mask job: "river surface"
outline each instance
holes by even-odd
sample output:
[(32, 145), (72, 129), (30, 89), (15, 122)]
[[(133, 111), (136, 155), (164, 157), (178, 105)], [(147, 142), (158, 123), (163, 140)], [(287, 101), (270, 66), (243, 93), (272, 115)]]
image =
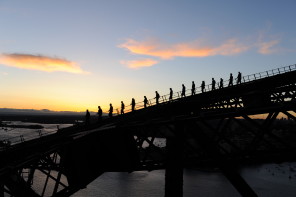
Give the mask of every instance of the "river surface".
[[(72, 196), (75, 197), (164, 197), (165, 175), (165, 170), (156, 170), (151, 172), (141, 171), (129, 173), (123, 172), (106, 172), (91, 183), (86, 188), (79, 191)], [(270, 197), (296, 197), (296, 163), (285, 163), (277, 164), (271, 163), (266, 164), (243, 167), (239, 170), (241, 175), (259, 196)], [(183, 191), (183, 197), (237, 197), (241, 196), (226, 178), (219, 172), (210, 172), (194, 170), (184, 169), (183, 180), (184, 178)], [(38, 124), (43, 126), (43, 129), (6, 128), (0, 128), (0, 140), (9, 139), (12, 143), (19, 143), (21, 139), (26, 140), (39, 137), (43, 135), (47, 135), (57, 132), (57, 127), (62, 128), (73, 125), (67, 124)], [(26, 123), (13, 121), (8, 124), (22, 125), (33, 125), (37, 123)]]
[(13, 144), (19, 143), (22, 141), (26, 141), (43, 136), (52, 134), (56, 132), (58, 128), (62, 129), (73, 125), (74, 124), (44, 124), (27, 122), (17, 121), (2, 121), (3, 124), (12, 125), (22, 125), (26, 126), (33, 125), (39, 125), (44, 127), (40, 129), (19, 128), (5, 127), (0, 127), (0, 140), (8, 140)]
[[(143, 171), (128, 173), (109, 172), (105, 173), (90, 184), (89, 184), (87, 188), (79, 191), (72, 196), (75, 197), (95, 197), (99, 196), (106, 197), (164, 197), (165, 174), (164, 170), (150, 171), (152, 172)], [(283, 163), (281, 164), (268, 164), (245, 167), (241, 169), (241, 174), (252, 188), (261, 197), (296, 197), (296, 163)], [(183, 188), (183, 197), (239, 197), (241, 196), (226, 178), (220, 172), (208, 172), (184, 169), (183, 177), (184, 181)]]

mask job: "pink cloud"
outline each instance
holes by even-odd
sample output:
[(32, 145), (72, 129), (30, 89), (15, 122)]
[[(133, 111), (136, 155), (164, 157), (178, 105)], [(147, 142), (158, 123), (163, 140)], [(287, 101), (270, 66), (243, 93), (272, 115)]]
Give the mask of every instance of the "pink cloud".
[[(270, 54), (276, 52), (275, 45), (279, 44), (279, 40), (264, 41), (262, 33), (257, 41), (242, 42), (235, 38), (230, 39), (226, 40), (219, 44), (215, 45), (207, 44), (205, 40), (195, 40), (188, 42), (184, 42), (172, 44), (165, 43), (155, 39), (146, 40), (140, 41), (132, 39), (128, 39), (123, 43), (117, 46), (125, 49), (134, 55), (140, 55), (149, 56), (157, 58), (164, 60), (173, 59), (177, 57), (204, 57), (220, 55), (224, 56), (228, 56), (240, 54), (244, 52), (252, 49), (256, 49), (260, 54)], [(122, 63), (128, 65), (129, 68), (138, 68), (146, 66), (152, 66), (158, 63), (157, 61), (149, 59), (144, 60), (123, 61)]]
[(218, 46), (213, 49), (213, 53), (210, 55), (226, 55), (224, 56), (230, 55), (234, 55), (247, 51), (251, 46), (246, 44), (242, 44), (237, 41), (237, 39), (231, 39), (224, 42), (224, 43), (219, 46)]
[(0, 55), (0, 64), (6, 65), (6, 66), (32, 70), (37, 70), (49, 72), (59, 71), (66, 72), (81, 74), (85, 74), (88, 72), (83, 71), (79, 66), (77, 63), (73, 62), (63, 59), (54, 57), (50, 57), (39, 55), (23, 54), (19, 54), (16, 53), (12, 54), (4, 54)]
[(159, 62), (152, 59), (140, 59), (142, 60), (137, 60), (123, 61), (125, 60), (121, 61), (121, 64), (127, 65), (130, 68), (135, 69), (143, 67), (150, 67), (158, 63)]
[(141, 55), (145, 55), (157, 57), (163, 59), (171, 59), (175, 57), (202, 57), (218, 55), (234, 55), (245, 51), (250, 47), (247, 45), (241, 44), (235, 39), (231, 39), (226, 41), (220, 45), (217, 46), (203, 45), (196, 41), (182, 43), (172, 44), (164, 44), (159, 42), (153, 41), (138, 41), (131, 39), (129, 39), (124, 43), (118, 46), (121, 48), (125, 48), (133, 54)]
[(258, 52), (262, 54), (271, 54), (276, 52), (277, 50), (273, 47), (279, 43), (279, 40), (271, 40), (273, 41), (265, 42), (260, 42), (258, 45)]

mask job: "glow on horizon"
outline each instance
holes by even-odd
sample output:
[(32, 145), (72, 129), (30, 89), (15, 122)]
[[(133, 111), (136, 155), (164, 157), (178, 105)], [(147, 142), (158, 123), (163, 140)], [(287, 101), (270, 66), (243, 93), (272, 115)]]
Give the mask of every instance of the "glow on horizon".
[(192, 0), (184, 1), (136, 1), (132, 0), (120, 1), (90, 1), (86, 3), (82, 1), (72, 1), (70, 7), (68, 1), (1, 1), (0, 6), (0, 26), (2, 27), (0, 41), (0, 108), (43, 109), (58, 111), (97, 111), (97, 106), (101, 105), (104, 111), (108, 111), (110, 102), (115, 108), (120, 107), (120, 101), (124, 101), (126, 106), (130, 104), (131, 98), (135, 96), (136, 102), (142, 102), (144, 94), (148, 99), (154, 98), (156, 89), (162, 95), (169, 93), (169, 88), (173, 88), (174, 92), (179, 91), (183, 83), (189, 88), (193, 80), (199, 85), (203, 79), (209, 84), (212, 77), (228, 79), (230, 73), (241, 72), (246, 75), (296, 63), (296, 28), (294, 24), (294, 10), (296, 2), (292, 0), (283, 2), (272, 0), (263, 0), (255, 3), (246, 1), (227, 0), (227, 3), (218, 0), (210, 1), (198, 1)]
[[(21, 101), (17, 98), (13, 98), (9, 100), (5, 100), (0, 98), (1, 106), (1, 108), (30, 109), (40, 110), (47, 109), (53, 111), (68, 111), (79, 112), (83, 112), (87, 109), (88, 109), (93, 112), (96, 112), (97, 110), (98, 103), (94, 101), (90, 102), (86, 104), (85, 103), (84, 101), (77, 102), (69, 100), (62, 100), (64, 99), (57, 100), (50, 98), (39, 98), (27, 97), (23, 97)], [(101, 105), (101, 106), (104, 112), (107, 112), (109, 108), (110, 107), (106, 104)], [(118, 105), (114, 104), (114, 109), (119, 108), (119, 103), (118, 101)]]

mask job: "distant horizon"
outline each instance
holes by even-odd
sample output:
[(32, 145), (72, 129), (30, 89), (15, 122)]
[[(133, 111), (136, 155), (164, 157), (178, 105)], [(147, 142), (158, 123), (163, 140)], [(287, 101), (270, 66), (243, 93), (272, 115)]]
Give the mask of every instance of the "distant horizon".
[[(46, 109), (40, 109), (42, 110), (34, 109), (23, 109), (5, 108), (0, 108), (0, 120), (1, 118), (1, 114), (2, 116), (19, 115), (75, 115), (84, 116), (86, 112), (86, 111), (77, 112), (73, 111), (54, 111)], [(268, 113), (265, 114), (251, 115), (257, 118), (255, 119), (266, 119), (267, 114)], [(286, 115), (282, 114), (279, 114), (277, 118), (278, 119), (283, 119), (281, 118), (289, 119)], [(98, 115), (96, 111), (89, 111), (92, 116)], [(104, 112), (103, 111), (103, 116), (105, 116), (108, 114)], [(290, 112), (295, 115), (296, 115), (296, 112)]]
[[(83, 114), (87, 111), (56, 111), (48, 109), (26, 109), (8, 108), (0, 108), (0, 115), (7, 114), (45, 114), (70, 114), (76, 115), (74, 114)], [(96, 113), (98, 112), (92, 111), (88, 111), (91, 113)]]
[(0, 41), (0, 107), (15, 109), (31, 109), (60, 112), (83, 112), (87, 110), (95, 112), (99, 104), (106, 113), (111, 102), (114, 108), (119, 108), (122, 100), (128, 107), (133, 97), (137, 103), (143, 101), (143, 97), (154, 98), (156, 90), (161, 95), (169, 94), (170, 87), (175, 92), (180, 91), (183, 84), (189, 89), (193, 80), (198, 88), (203, 80), (208, 85), (213, 77), (218, 82), (220, 78), (227, 80), (231, 72), (235, 78), (240, 71), (243, 76), (295, 64), (296, 44), (296, 28), (294, 18), (295, 0), (278, 1), (274, 0), (248, 1), (226, 0), (198, 1), (194, 0), (180, 1), (136, 1), (132, 0), (118, 1), (76, 1), (70, 2), (54, 0), (50, 1), (0, 1), (0, 26), (2, 27)]

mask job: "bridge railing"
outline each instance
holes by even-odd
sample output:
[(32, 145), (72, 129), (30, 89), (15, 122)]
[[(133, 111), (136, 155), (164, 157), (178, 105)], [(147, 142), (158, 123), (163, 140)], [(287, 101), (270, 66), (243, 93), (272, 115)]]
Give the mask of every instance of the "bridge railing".
[(54, 133), (56, 133), (56, 131), (44, 131), (40, 129), (41, 130), (34, 131), (34, 134), (31, 133), (30, 135), (22, 134), (17, 136), (4, 138), (0, 140), (0, 151), (6, 148), (8, 148), (12, 145), (18, 144), (23, 142), (32, 140), (37, 138), (41, 138), (41, 137), (50, 135)]
[(295, 71), (296, 69), (296, 64), (292, 65), (291, 65), (270, 70), (263, 72), (261, 72), (254, 74), (249, 75), (242, 77), (242, 81), (244, 82), (248, 82), (253, 81), (255, 80), (264, 78), (274, 76), (280, 74), (286, 73), (288, 72)]
[[(253, 81), (260, 79), (269, 77), (289, 72), (294, 71), (296, 70), (296, 64), (292, 65), (291, 65), (274, 69), (266, 71), (248, 75), (244, 76), (242, 76), (241, 81), (241, 83), (245, 83)], [(173, 93), (172, 100), (169, 100), (169, 94), (164, 95), (160, 96), (159, 100), (159, 104), (162, 103), (173, 102), (181, 98), (182, 98), (181, 95), (182, 91), (178, 91)], [(135, 110), (138, 110), (144, 108), (144, 102), (142, 101), (135, 104)], [(156, 105), (156, 99), (154, 98), (150, 98), (152, 99), (148, 99), (148, 102), (147, 107), (151, 106)], [(205, 84), (204, 92), (208, 92), (213, 90), (212, 85), (213, 84), (207, 84), (206, 86)], [(200, 85), (195, 88), (195, 94), (199, 94), (202, 93), (202, 89)], [(190, 89), (186, 89), (185, 94), (186, 97), (192, 95), (192, 92), (191, 87)], [(131, 112), (132, 110), (131, 111), (132, 106), (128, 105), (127, 107), (126, 105), (124, 112), (127, 113)], [(229, 79), (224, 81), (222, 87), (225, 88), (229, 86)], [(233, 86), (239, 85), (237, 82), (237, 78), (233, 78)], [(221, 84), (220, 85), (220, 81), (216, 82), (215, 89), (219, 89)], [(116, 109), (117, 113), (113, 114), (115, 115), (120, 115), (120, 109), (118, 108)], [(109, 112), (104, 112), (107, 113)]]

